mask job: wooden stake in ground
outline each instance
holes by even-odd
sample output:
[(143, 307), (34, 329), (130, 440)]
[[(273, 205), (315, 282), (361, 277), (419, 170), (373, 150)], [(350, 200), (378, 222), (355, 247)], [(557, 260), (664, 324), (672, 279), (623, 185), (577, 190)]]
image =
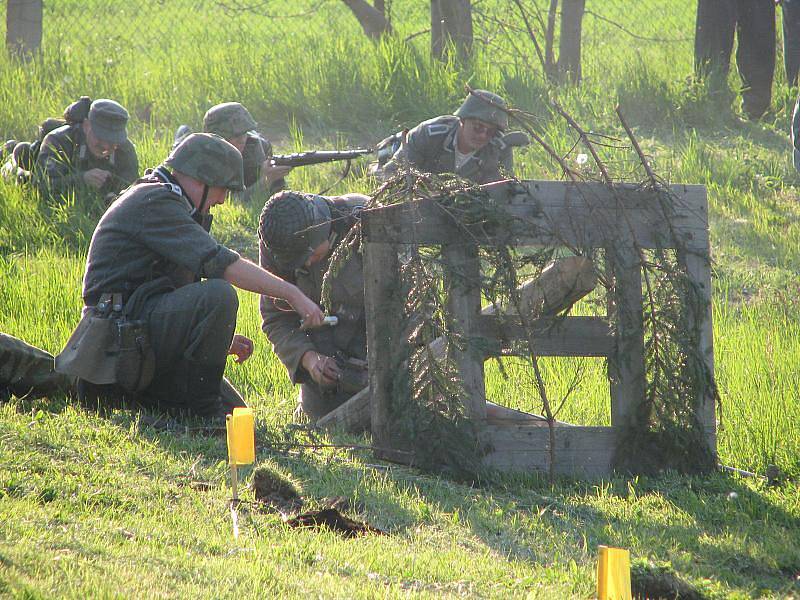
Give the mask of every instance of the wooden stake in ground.
[(226, 423), (227, 443), (231, 476), (231, 490), (232, 494), (230, 506), (234, 537), (238, 539), (239, 533), (237, 506), (239, 501), (238, 494), (238, 466), (254, 463), (255, 457), (255, 443), (254, 420), (251, 408), (235, 408), (232, 414), (226, 416)]

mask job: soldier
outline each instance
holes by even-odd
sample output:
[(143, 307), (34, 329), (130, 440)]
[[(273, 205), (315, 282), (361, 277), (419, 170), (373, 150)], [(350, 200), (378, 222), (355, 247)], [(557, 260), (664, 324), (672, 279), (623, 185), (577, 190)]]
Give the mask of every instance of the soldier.
[[(336, 326), (300, 331), (301, 316), (271, 298), (262, 295), (261, 303), (262, 327), (293, 383), (301, 383), (299, 406), (314, 422), (341, 404), (366, 385), (366, 327), (364, 311), (362, 260), (360, 254), (354, 254), (331, 275), (329, 304), (324, 307), (339, 319)], [(262, 211), (259, 226), (261, 266), (293, 282), (313, 300), (320, 301), (323, 282), (333, 252), (353, 225), (368, 198), (359, 194), (349, 194), (338, 197), (327, 197), (285, 190), (271, 197)]]
[[(272, 165), (270, 159), (273, 153), (271, 143), (255, 131), (257, 124), (245, 107), (237, 102), (228, 102), (212, 106), (203, 117), (203, 131), (221, 136), (233, 145), (242, 153), (244, 168), (244, 183), (246, 190), (233, 196), (246, 203), (255, 198), (266, 198), (286, 187), (285, 177), (291, 169), (290, 167), (277, 167)], [(175, 137), (177, 142), (190, 131), (186, 125), (179, 127)]]
[(735, 36), (737, 40), (736, 62), (743, 85), (742, 94), (742, 108), (749, 119), (756, 120), (762, 117), (771, 104), (771, 92), (775, 67), (776, 45), (775, 0), (699, 0), (696, 18), (694, 58), (696, 74), (702, 78), (706, 78), (712, 91), (724, 97), (729, 94), (727, 80)]
[(107, 202), (122, 190), (135, 181), (139, 173), (138, 160), (134, 146), (128, 139), (126, 127), (129, 116), (127, 111), (114, 100), (99, 99), (92, 102), (86, 118), (76, 123), (68, 123), (48, 133), (43, 139), (36, 162), (36, 177), (43, 193), (57, 197), (79, 190), (92, 190), (101, 195)]
[(54, 372), (54, 357), (47, 352), (31, 345), (15, 337), (0, 333), (0, 401), (8, 400), (12, 394), (18, 397), (37, 397), (69, 393), (73, 388), (73, 381), (67, 376)]
[[(218, 136), (204, 133), (188, 135), (152, 173), (124, 192), (103, 215), (94, 232), (89, 249), (83, 285), (84, 316), (66, 348), (56, 360), (56, 370), (80, 377), (79, 394), (85, 399), (117, 395), (121, 386), (146, 406), (212, 418), (223, 417), (229, 410), (220, 396), (220, 387), (228, 353), (235, 354), (241, 363), (252, 353), (252, 341), (234, 334), (239, 303), (234, 287), (284, 299), (302, 317), (306, 326), (321, 325), (324, 313), (295, 286), (256, 266), (215, 241), (207, 231), (210, 207), (223, 203), (228, 192), (243, 190), (242, 159), (238, 150)], [(125, 359), (126, 339), (133, 340), (133, 352)], [(134, 335), (122, 336), (127, 327)], [(154, 364), (151, 378), (147, 366)]]
[[(505, 111), (506, 103), (500, 96), (484, 90), (477, 90), (468, 95), (454, 115), (446, 115), (425, 121), (409, 131), (404, 142), (379, 172), (384, 177), (393, 175), (401, 165), (408, 164), (421, 171), (437, 174), (444, 173), (454, 173), (477, 184), (482, 184), (504, 179), (501, 169), (511, 173), (513, 166), (513, 147), (528, 144), (527, 137), (519, 131), (503, 136), (504, 131), (508, 126), (508, 118)], [(391, 138), (387, 138), (379, 147), (386, 144)]]

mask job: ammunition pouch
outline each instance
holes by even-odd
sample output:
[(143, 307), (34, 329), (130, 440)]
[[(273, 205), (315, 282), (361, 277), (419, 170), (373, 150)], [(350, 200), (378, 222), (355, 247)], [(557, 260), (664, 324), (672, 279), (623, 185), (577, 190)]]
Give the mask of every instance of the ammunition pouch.
[(155, 370), (155, 356), (150, 344), (146, 321), (129, 320), (123, 311), (121, 294), (103, 294), (97, 306), (87, 308), (81, 320), (62, 351), (55, 359), (55, 370), (60, 373), (76, 377), (99, 385), (116, 384), (129, 392), (137, 392), (146, 388), (152, 381)]

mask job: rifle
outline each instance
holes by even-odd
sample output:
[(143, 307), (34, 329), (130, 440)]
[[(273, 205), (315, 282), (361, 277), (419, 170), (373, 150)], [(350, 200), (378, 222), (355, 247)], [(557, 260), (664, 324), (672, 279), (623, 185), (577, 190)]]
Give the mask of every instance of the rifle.
[(317, 150), (287, 154), (274, 154), (270, 158), (274, 166), (282, 166), (297, 167), (339, 161), (350, 161), (364, 155), (371, 154), (374, 150), (363, 148), (348, 150)]

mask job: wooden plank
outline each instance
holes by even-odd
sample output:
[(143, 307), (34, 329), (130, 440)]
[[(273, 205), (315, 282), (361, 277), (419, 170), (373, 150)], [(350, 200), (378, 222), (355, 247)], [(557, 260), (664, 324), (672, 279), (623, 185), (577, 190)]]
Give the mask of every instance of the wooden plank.
[[(698, 346), (697, 351), (704, 362), (712, 379), (714, 374), (713, 336), (712, 317), (711, 288), (710, 256), (698, 253), (686, 254), (681, 253), (678, 258), (685, 263), (689, 276), (697, 286), (704, 307), (696, 315), (690, 302), (689, 321), (699, 329)], [(716, 457), (716, 403), (713, 389), (709, 387), (702, 392), (696, 400), (696, 408), (697, 414), (706, 432), (706, 437), (709, 448)]]
[(422, 200), (364, 211), (362, 215), (362, 230), (367, 240), (382, 242), (433, 245), (444, 243), (495, 243), (499, 240), (518, 245), (567, 245), (579, 247), (604, 247), (621, 239), (634, 239), (643, 248), (668, 248), (682, 245), (690, 249), (702, 250), (708, 246), (708, 227), (707, 212), (700, 201), (703, 197), (702, 186), (671, 186), (678, 197), (664, 210), (656, 194), (625, 186), (615, 188), (616, 196), (605, 186), (593, 183), (575, 184), (564, 182), (525, 182), (521, 185), (503, 183), (489, 189), (499, 204), (511, 217), (495, 230), (483, 223), (462, 229), (457, 226), (452, 215), (430, 200)]
[[(477, 246), (467, 245), (445, 245), (441, 251), (444, 265), (443, 272), (448, 311), (451, 316), (453, 333), (467, 340), (474, 335), (475, 324), (481, 310), (480, 265)], [(463, 351), (452, 344), (450, 348), (466, 395), (463, 399), (467, 413), (473, 420), (482, 421), (486, 418), (486, 400), (484, 374), (484, 356), (474, 344), (467, 343)]]
[(644, 336), (642, 294), (642, 275), (640, 258), (634, 249), (626, 244), (615, 248), (607, 249), (606, 256), (609, 273), (613, 274), (614, 288), (612, 292), (609, 318), (615, 325), (616, 342), (615, 351), (609, 358), (608, 370), (610, 382), (611, 402), (611, 425), (624, 427), (635, 424), (637, 418), (637, 410), (645, 399), (646, 382), (644, 352)]
[(342, 430), (350, 433), (359, 434), (371, 429), (371, 407), (370, 390), (368, 386), (354, 395), (341, 405), (317, 420), (316, 426), (322, 429), (331, 430)]
[(388, 244), (365, 243), (363, 249), (365, 307), (367, 330), (367, 351), (369, 366), (369, 386), (372, 392), (371, 427), (374, 447), (383, 449), (374, 451), (378, 458), (389, 458), (387, 451), (392, 450), (408, 450), (395, 434), (392, 419), (393, 368), (395, 352), (400, 344), (399, 317), (401, 309), (396, 291), (394, 287), (399, 280), (397, 250), (396, 246)]
[[(555, 431), (555, 471), (560, 474), (592, 478), (609, 476), (612, 472), (618, 433), (611, 427), (571, 427), (556, 426)], [(537, 471), (548, 472), (550, 460), (550, 435), (549, 428), (535, 425), (495, 425), (489, 424), (483, 433), (483, 439), (491, 449), (483, 461), (484, 466), (508, 472), (526, 472)]]
[[(608, 357), (615, 349), (615, 339), (610, 324), (605, 318), (584, 316), (553, 319), (540, 319), (530, 325), (533, 333), (536, 353), (540, 356), (575, 356)], [(488, 347), (488, 356), (513, 355), (527, 354), (527, 335), (519, 318), (493, 315), (482, 315), (477, 318), (473, 333), (485, 339)]]

